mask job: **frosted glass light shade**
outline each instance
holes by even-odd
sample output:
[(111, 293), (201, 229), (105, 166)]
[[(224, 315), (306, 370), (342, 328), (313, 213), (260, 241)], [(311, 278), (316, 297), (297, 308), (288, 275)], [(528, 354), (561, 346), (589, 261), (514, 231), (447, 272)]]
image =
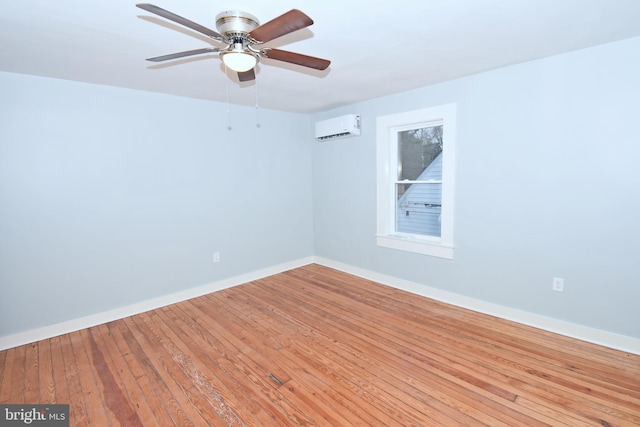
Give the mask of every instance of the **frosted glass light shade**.
[(233, 70), (237, 72), (244, 72), (249, 70), (253, 68), (257, 63), (257, 59), (252, 55), (247, 53), (239, 52), (230, 52), (225, 54), (221, 57), (226, 66)]

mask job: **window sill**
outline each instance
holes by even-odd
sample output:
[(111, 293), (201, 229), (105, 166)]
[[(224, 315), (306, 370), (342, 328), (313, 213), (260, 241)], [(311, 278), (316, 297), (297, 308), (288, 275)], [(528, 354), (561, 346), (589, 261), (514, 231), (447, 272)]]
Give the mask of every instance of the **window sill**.
[(411, 237), (388, 235), (377, 235), (376, 237), (377, 245), (383, 247), (421, 254), (447, 259), (453, 259), (454, 248), (451, 246), (444, 245), (436, 241), (421, 240)]

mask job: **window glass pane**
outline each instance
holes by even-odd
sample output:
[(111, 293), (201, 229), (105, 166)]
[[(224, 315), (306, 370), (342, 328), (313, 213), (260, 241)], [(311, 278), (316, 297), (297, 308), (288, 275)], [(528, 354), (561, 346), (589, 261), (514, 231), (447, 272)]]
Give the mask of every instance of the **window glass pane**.
[(442, 167), (429, 171), (429, 178), (426, 178), (422, 176), (432, 163), (442, 152), (443, 142), (443, 125), (438, 125), (398, 132), (398, 180), (424, 180), (431, 179), (442, 180)]
[(455, 182), (456, 103), (427, 108), (382, 116), (376, 119), (377, 136), (376, 143), (377, 199), (376, 244), (381, 247), (450, 259), (454, 258), (454, 223), (453, 206)]
[[(398, 180), (433, 181), (442, 181), (442, 152), (443, 142), (442, 137), (443, 125), (438, 125), (398, 132)], [(442, 183), (424, 184), (406, 184), (396, 183), (396, 231), (406, 233), (441, 237), (441, 213)]]
[(396, 184), (396, 231), (406, 233), (416, 234), (439, 237), (441, 236), (441, 206), (442, 184), (438, 183), (428, 184), (414, 183), (412, 184)]

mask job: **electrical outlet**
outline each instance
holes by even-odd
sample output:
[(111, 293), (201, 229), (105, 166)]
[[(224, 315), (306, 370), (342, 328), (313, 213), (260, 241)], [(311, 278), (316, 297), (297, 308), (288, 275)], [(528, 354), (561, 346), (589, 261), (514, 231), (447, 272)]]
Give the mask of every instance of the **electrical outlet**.
[(220, 262), (220, 254), (219, 252), (215, 252), (213, 255), (213, 262), (216, 263)]
[(560, 278), (553, 278), (553, 282), (552, 287), (553, 290), (559, 292), (563, 292), (564, 288), (564, 279)]

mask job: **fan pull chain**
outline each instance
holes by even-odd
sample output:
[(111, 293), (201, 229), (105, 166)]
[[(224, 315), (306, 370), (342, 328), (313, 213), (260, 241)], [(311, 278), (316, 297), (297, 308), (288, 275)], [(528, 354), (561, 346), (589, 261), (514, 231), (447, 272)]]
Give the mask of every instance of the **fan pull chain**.
[(258, 80), (257, 78), (253, 81), (255, 81), (255, 98), (256, 118), (256, 127), (259, 128), (261, 127), (260, 120), (259, 111), (258, 92)]
[(230, 116), (231, 110), (230, 112), (229, 95), (229, 91), (228, 80), (229, 80), (227, 68), (226, 64), (224, 64), (225, 74), (225, 82), (226, 104), (227, 125), (227, 129), (231, 132), (232, 128), (230, 120)]

